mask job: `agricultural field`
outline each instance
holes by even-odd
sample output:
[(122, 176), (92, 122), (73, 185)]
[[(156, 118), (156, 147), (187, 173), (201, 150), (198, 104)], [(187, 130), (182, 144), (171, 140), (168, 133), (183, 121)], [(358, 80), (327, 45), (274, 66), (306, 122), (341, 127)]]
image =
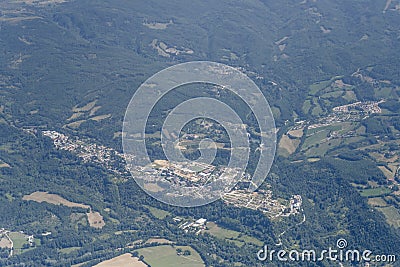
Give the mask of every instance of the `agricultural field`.
[(95, 267), (118, 267), (122, 266), (127, 267), (147, 267), (148, 265), (139, 260), (137, 257), (133, 257), (131, 253), (127, 253), (116, 257), (109, 260), (104, 261), (94, 266)]
[(400, 213), (395, 207), (391, 206), (388, 207), (376, 208), (383, 213), (389, 225), (391, 225), (397, 228), (400, 228)]
[(232, 230), (223, 228), (217, 225), (216, 223), (212, 222), (208, 222), (206, 226), (207, 228), (208, 229), (204, 232), (215, 236), (217, 238), (233, 242), (240, 247), (244, 245), (246, 243), (250, 243), (258, 246), (262, 246), (263, 242), (253, 237), (248, 236), (241, 233), (237, 231)]
[(366, 189), (360, 190), (360, 192), (361, 196), (370, 198), (373, 197), (377, 197), (384, 196), (391, 193), (393, 191), (389, 189), (384, 187), (378, 187), (376, 188)]
[(103, 217), (99, 212), (93, 211), (89, 205), (78, 203), (72, 202), (56, 194), (52, 194), (45, 192), (36, 191), (29, 195), (25, 195), (22, 199), (28, 201), (34, 201), (39, 203), (46, 202), (50, 204), (61, 205), (72, 208), (81, 208), (89, 211), (86, 213), (89, 224), (91, 227), (100, 229), (104, 227), (105, 223)]
[(149, 206), (146, 206), (149, 210), (152, 215), (158, 219), (165, 219), (169, 214), (170, 216), (170, 212), (164, 210)]
[[(144, 261), (153, 267), (177, 267), (179, 266), (204, 267), (205, 265), (199, 254), (192, 248), (188, 246), (177, 246), (164, 245), (160, 246), (150, 247), (139, 249), (137, 251), (140, 255), (144, 256)], [(182, 251), (189, 250), (191, 255), (178, 255), (177, 249), (181, 249)]]

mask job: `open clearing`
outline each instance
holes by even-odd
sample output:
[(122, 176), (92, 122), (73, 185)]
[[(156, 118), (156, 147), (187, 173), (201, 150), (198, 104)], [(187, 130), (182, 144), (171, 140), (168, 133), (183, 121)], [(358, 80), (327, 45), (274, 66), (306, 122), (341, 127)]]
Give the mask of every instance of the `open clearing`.
[(283, 135), (279, 143), (279, 147), (286, 150), (289, 154), (293, 154), (296, 150), (299, 144), (300, 144), (300, 140), (290, 139), (287, 135)]
[(97, 100), (93, 101), (89, 103), (84, 106), (79, 108), (78, 106), (73, 107), (72, 111), (75, 112), (85, 112), (89, 111), (93, 108), (95, 107)]
[(145, 243), (146, 244), (156, 243), (161, 244), (173, 244), (174, 242), (164, 238), (152, 238), (148, 239)]
[(165, 190), (157, 184), (153, 183), (145, 183), (144, 186), (145, 189), (150, 191), (153, 192), (159, 192)]
[(58, 253), (59, 252), (63, 254), (68, 254), (70, 253), (78, 250), (82, 248), (80, 247), (70, 247), (66, 248), (58, 249)]
[(296, 130), (292, 130), (288, 132), (288, 136), (289, 135), (296, 138), (301, 138), (303, 136), (304, 130), (302, 129), (298, 129)]
[(86, 213), (89, 223), (90, 226), (96, 228), (101, 228), (105, 226), (105, 221), (104, 223), (103, 216), (98, 212), (89, 211), (91, 212), (87, 213)]
[[(173, 247), (169, 245), (161, 245), (163, 246), (150, 247), (139, 249), (137, 250), (139, 254), (144, 256), (144, 261), (153, 267), (176, 267), (181, 266), (188, 267), (186, 266), (195, 267), (204, 267), (205, 265), (197, 251), (192, 248), (188, 246), (179, 246)], [(178, 255), (177, 254), (176, 248), (182, 249), (182, 251), (188, 250), (192, 253), (188, 256)]]
[(165, 219), (169, 214), (170, 216), (170, 212), (164, 210), (149, 206), (146, 206), (149, 210), (151, 214), (155, 217), (159, 219)]
[(384, 207), (388, 206), (388, 205), (385, 200), (379, 197), (377, 198), (369, 198), (368, 200), (368, 204), (375, 207)]
[(17, 254), (21, 253), (23, 251), (21, 251), (24, 244), (28, 243), (27, 241), (27, 237), (26, 235), (19, 232), (12, 232), (8, 234), (10, 238), (13, 242), (13, 245), (14, 253)]
[(391, 206), (390, 207), (376, 208), (383, 213), (386, 219), (387, 223), (397, 228), (400, 228), (400, 214), (398, 210), (395, 207)]
[(381, 170), (388, 180), (393, 180), (394, 178), (395, 173), (393, 173), (384, 166), (379, 166), (377, 167)]
[(111, 117), (111, 114), (104, 114), (106, 115), (101, 115), (90, 118), (92, 120), (96, 121), (100, 121)]
[(75, 129), (76, 128), (80, 127), (81, 124), (87, 121), (88, 120), (80, 120), (78, 121), (77, 121), (64, 125), (64, 127), (67, 127)]
[(61, 205), (72, 208), (73, 207), (85, 209), (90, 211), (86, 213), (90, 226), (96, 228), (102, 228), (105, 224), (103, 217), (99, 212), (94, 212), (89, 205), (78, 203), (72, 202), (58, 195), (45, 192), (37, 191), (29, 195), (25, 195), (22, 199), (28, 201), (34, 201), (40, 203), (45, 202), (56, 205)]
[(10, 165), (6, 163), (0, 161), (0, 168), (10, 168)]
[(69, 201), (60, 196), (55, 194), (51, 194), (47, 192), (42, 192), (38, 191), (28, 195), (24, 196), (22, 200), (28, 200), (34, 201), (39, 203), (44, 202), (45, 202), (56, 205), (63, 205), (69, 207), (76, 207), (85, 209), (89, 209), (91, 207), (88, 205), (82, 204)]
[(226, 229), (219, 226), (216, 223), (212, 222), (208, 222), (206, 226), (207, 226), (207, 230), (205, 232), (215, 236), (216, 237), (224, 240), (233, 242), (240, 247), (246, 243), (250, 243), (254, 244), (258, 246), (262, 246), (263, 242), (253, 237), (246, 235), (243, 234), (237, 231)]
[(133, 257), (131, 253), (127, 253), (116, 257), (102, 262), (94, 266), (95, 267), (122, 267), (120, 266), (129, 267), (147, 267), (147, 265), (139, 260), (137, 257)]
[(379, 188), (364, 189), (360, 191), (361, 196), (366, 197), (377, 197), (386, 195), (391, 193), (391, 190), (387, 188), (381, 187), (377, 187)]
[(0, 241), (0, 248), (11, 248), (12, 246), (12, 245), (10, 241), (7, 237), (6, 238), (5, 236), (1, 238)]
[(143, 25), (151, 29), (159, 30), (163, 30), (167, 29), (168, 26), (173, 24), (173, 22), (171, 20), (167, 23), (155, 22), (149, 23), (147, 22), (143, 23)]

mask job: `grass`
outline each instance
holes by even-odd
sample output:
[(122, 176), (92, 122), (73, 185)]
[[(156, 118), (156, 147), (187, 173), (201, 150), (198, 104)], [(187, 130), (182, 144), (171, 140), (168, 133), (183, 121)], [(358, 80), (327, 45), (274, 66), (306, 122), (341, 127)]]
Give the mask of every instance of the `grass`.
[(374, 89), (375, 97), (378, 98), (389, 98), (393, 97), (393, 89), (389, 87), (384, 87), (382, 88), (376, 88)]
[(8, 201), (11, 202), (15, 199), (14, 198), (10, 193), (6, 193), (5, 196)]
[(377, 197), (384, 196), (391, 193), (392, 192), (390, 189), (382, 187), (378, 187), (376, 188), (366, 189), (360, 190), (360, 192), (361, 196), (370, 198), (371, 197)]
[(305, 114), (308, 114), (309, 111), (312, 105), (311, 106), (311, 102), (310, 100), (306, 100), (303, 105), (302, 110)]
[(212, 222), (208, 222), (210, 223), (207, 223), (207, 227), (210, 229), (206, 231), (206, 232), (211, 234), (220, 239), (227, 239), (238, 238), (240, 234), (241, 233), (233, 230), (231, 230), (220, 227), (216, 224)]
[(230, 241), (234, 243), (238, 246), (240, 247), (244, 245), (245, 243), (249, 243), (254, 244), (258, 246), (262, 246), (263, 242), (255, 238), (241, 233), (237, 231), (232, 230), (223, 228), (212, 222), (208, 222), (207, 225), (208, 230), (204, 231), (220, 239)]
[(309, 86), (310, 89), (309, 94), (312, 95), (316, 95), (320, 90), (324, 89), (330, 85), (332, 81), (330, 80), (326, 80), (328, 81), (321, 81), (313, 84)]
[(388, 207), (376, 208), (383, 213), (386, 219), (387, 223), (397, 228), (400, 228), (400, 213), (395, 207), (391, 206)]
[(322, 130), (322, 131), (315, 133), (307, 138), (304, 143), (302, 147), (302, 148), (306, 149), (314, 145), (319, 144), (326, 138), (327, 138), (328, 132), (329, 131)]
[(149, 210), (152, 215), (158, 219), (165, 219), (169, 214), (170, 216), (170, 212), (164, 210), (149, 206), (146, 206)]
[(339, 139), (332, 139), (328, 141), (323, 143), (320, 143), (318, 147), (314, 146), (315, 147), (310, 147), (308, 151), (306, 151), (307, 158), (308, 157), (320, 157), (325, 155), (329, 149), (333, 148), (341, 144), (341, 140)]
[(9, 236), (13, 242), (14, 246), (14, 250), (15, 254), (20, 254), (22, 251), (22, 247), (24, 244), (28, 244), (28, 238), (26, 234), (22, 234), (19, 232), (13, 232), (9, 233)]
[(370, 206), (379, 207), (384, 207), (388, 206), (388, 205), (384, 199), (379, 197), (375, 198), (369, 198), (368, 200), (368, 204), (372, 205)]
[(296, 150), (299, 144), (300, 144), (300, 140), (296, 140), (290, 139), (287, 135), (283, 135), (279, 143), (279, 148), (285, 149), (289, 154), (293, 154)]
[[(203, 261), (197, 251), (192, 248), (188, 246), (179, 246), (173, 247), (169, 245), (161, 245), (163, 246), (148, 247), (137, 250), (139, 254), (144, 256), (144, 261), (153, 267), (174, 267), (183, 266), (200, 267), (204, 267), (205, 265)], [(177, 255), (176, 249), (178, 248), (182, 249), (182, 251), (188, 250), (192, 253), (189, 256)]]
[(320, 105), (316, 102), (315, 103), (314, 102), (315, 106), (312, 111), (311, 114), (314, 116), (318, 116), (322, 114), (323, 112), (323, 110)]
[(57, 250), (61, 253), (64, 254), (68, 254), (75, 251), (79, 250), (81, 247), (67, 247), (69, 248), (64, 248)]
[(125, 254), (115, 257), (109, 260), (104, 261), (94, 266), (95, 267), (117, 267), (121, 266), (130, 267), (146, 267), (147, 265), (141, 261), (136, 257), (134, 257), (129, 253), (125, 253)]
[(328, 92), (322, 95), (321, 97), (324, 98), (336, 98), (340, 97), (343, 93), (345, 91), (330, 91), (332, 92)]
[(326, 131), (338, 131), (342, 129), (342, 127), (343, 126), (335, 124), (337, 125), (331, 125), (319, 127), (318, 128), (308, 129), (307, 134), (310, 135), (323, 130)]
[(355, 95), (354, 91), (348, 90), (343, 97), (346, 100), (350, 102), (356, 101), (357, 99), (356, 95)]

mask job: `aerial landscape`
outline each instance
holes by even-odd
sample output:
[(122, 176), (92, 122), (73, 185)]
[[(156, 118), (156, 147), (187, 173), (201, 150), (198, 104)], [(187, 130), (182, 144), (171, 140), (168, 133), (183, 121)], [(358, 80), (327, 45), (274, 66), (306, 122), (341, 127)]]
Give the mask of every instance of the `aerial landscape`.
[(0, 266), (153, 267), (328, 266), (400, 266), (400, 0), (223, 0), (219, 1), (55, 0), (8, 0), (0, 2)]

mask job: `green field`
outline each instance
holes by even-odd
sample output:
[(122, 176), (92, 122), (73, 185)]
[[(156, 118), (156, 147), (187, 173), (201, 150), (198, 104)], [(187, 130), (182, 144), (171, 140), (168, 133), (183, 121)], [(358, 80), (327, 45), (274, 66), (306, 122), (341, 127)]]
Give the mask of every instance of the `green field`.
[[(165, 245), (161, 246), (149, 247), (137, 250), (139, 254), (144, 256), (144, 261), (153, 267), (175, 267), (179, 266), (204, 267), (205, 265), (203, 261), (197, 251), (192, 248), (188, 246), (179, 246), (173, 247), (169, 245)], [(183, 250), (188, 250), (192, 253), (189, 256), (177, 255), (177, 247)]]
[(330, 85), (332, 81), (330, 80), (326, 80), (328, 81), (323, 81), (315, 83), (309, 86), (310, 90), (309, 93), (310, 95), (314, 95), (318, 93), (320, 90), (324, 89)]
[[(33, 249), (34, 248), (30, 248), (22, 250), (23, 245), (25, 244), (29, 244), (28, 242), (27, 235), (19, 232), (11, 232), (10, 231), (9, 236), (13, 242), (14, 249), (14, 253), (17, 254)], [(36, 246), (40, 245), (40, 240), (36, 239), (34, 239)]]
[(341, 141), (341, 139), (332, 139), (327, 142), (321, 143), (320, 143), (318, 147), (311, 147), (304, 153), (308, 156), (306, 157), (317, 157), (324, 156), (327, 152), (328, 150), (340, 145)]
[(311, 107), (311, 100), (306, 100), (303, 105), (302, 110), (305, 114), (309, 114), (308, 113)]
[(67, 248), (60, 249), (57, 251), (61, 252), (59, 253), (68, 254), (74, 251), (76, 251), (82, 248), (80, 247), (69, 247)]
[(307, 138), (304, 143), (302, 147), (302, 150), (305, 150), (314, 145), (319, 144), (325, 139), (327, 138), (328, 132), (328, 131), (323, 130), (321, 131), (316, 133), (308, 137)]
[(307, 134), (310, 135), (311, 135), (317, 132), (324, 131), (338, 131), (342, 129), (342, 126), (337, 124), (333, 124), (333, 125), (324, 126), (316, 128), (310, 129), (307, 130)]
[(392, 192), (390, 189), (382, 187), (378, 187), (378, 188), (365, 189), (361, 190), (360, 191), (361, 196), (366, 197), (377, 197), (386, 195), (391, 193)]
[(159, 219), (165, 219), (170, 213), (167, 211), (153, 207), (150, 206), (146, 206), (149, 210), (153, 216)]
[(400, 228), (400, 213), (395, 207), (391, 206), (388, 207), (376, 208), (383, 213), (386, 219), (387, 223), (395, 227)]
[(321, 97), (324, 98), (336, 98), (340, 97), (343, 93), (345, 91), (330, 91), (332, 92), (328, 92), (322, 95)]
[(206, 230), (206, 233), (213, 235), (218, 238), (234, 242), (236, 245), (241, 246), (245, 244), (243, 243), (251, 243), (259, 246), (263, 246), (263, 242), (255, 238), (251, 237), (250, 236), (241, 234), (240, 232), (224, 228), (223, 228), (212, 222), (208, 222), (207, 225), (208, 230)]

